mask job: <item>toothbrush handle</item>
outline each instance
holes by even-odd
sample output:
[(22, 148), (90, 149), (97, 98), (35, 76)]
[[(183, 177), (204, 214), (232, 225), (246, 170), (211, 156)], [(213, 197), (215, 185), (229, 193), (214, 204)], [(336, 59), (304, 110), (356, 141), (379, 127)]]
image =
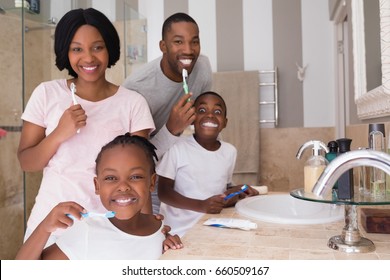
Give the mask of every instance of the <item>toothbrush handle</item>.
[(228, 195), (224, 198), (225, 201), (241, 193), (243, 191), (241, 190), (236, 192), (235, 192)]

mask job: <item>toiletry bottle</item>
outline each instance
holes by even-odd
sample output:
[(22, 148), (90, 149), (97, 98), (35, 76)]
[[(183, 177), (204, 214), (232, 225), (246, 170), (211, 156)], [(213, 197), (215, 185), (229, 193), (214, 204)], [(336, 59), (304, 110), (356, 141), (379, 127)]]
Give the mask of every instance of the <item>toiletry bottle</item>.
[(313, 188), (319, 177), (322, 173), (328, 163), (328, 162), (320, 153), (321, 149), (325, 150), (326, 154), (330, 151), (323, 142), (316, 140), (312, 140), (303, 144), (298, 151), (296, 157), (300, 160), (301, 155), (305, 149), (312, 146), (313, 153), (311, 157), (306, 161), (304, 168), (304, 191), (307, 193), (311, 193)]
[[(330, 141), (327, 146), (329, 150), (329, 152), (325, 154), (325, 158), (327, 159), (329, 163), (338, 156), (338, 145), (337, 141)], [(338, 186), (337, 182), (336, 182), (333, 187), (332, 190), (333, 197), (337, 197), (337, 192)]]
[[(373, 124), (369, 124), (369, 149), (377, 151), (386, 152), (385, 141), (385, 128), (383, 123), (377, 123)], [(380, 199), (385, 197), (386, 179), (386, 173), (378, 168), (372, 168), (371, 171), (370, 181), (371, 193), (371, 197), (375, 199)]]
[[(338, 188), (337, 195), (338, 199), (352, 199), (354, 196), (354, 190), (353, 173), (353, 169), (350, 169), (341, 175), (338, 180), (337, 185), (338, 183)], [(353, 139), (346, 138), (336, 139), (339, 147), (339, 154), (342, 154), (347, 152), (350, 151), (350, 147), (352, 140)]]
[[(386, 194), (389, 199), (390, 197), (390, 175), (386, 173)], [(390, 135), (388, 138), (387, 153), (390, 154)]]

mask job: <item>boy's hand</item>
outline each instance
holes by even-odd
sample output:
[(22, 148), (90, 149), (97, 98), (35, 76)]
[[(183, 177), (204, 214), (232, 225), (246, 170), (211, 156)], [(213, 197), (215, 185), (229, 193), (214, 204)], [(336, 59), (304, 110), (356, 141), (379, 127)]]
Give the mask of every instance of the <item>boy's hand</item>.
[(203, 211), (202, 212), (210, 214), (219, 214), (225, 206), (224, 195), (215, 195), (203, 201), (202, 202), (202, 207)]
[(258, 190), (255, 189), (248, 185), (248, 189), (244, 191), (246, 192), (242, 193), (244, 194), (244, 197), (249, 196), (254, 196), (259, 195), (259, 194)]
[(53, 208), (46, 217), (41, 223), (41, 226), (46, 232), (51, 233), (60, 228), (65, 229), (73, 225), (73, 219), (66, 215), (69, 214), (77, 219), (81, 220), (81, 212), (86, 212), (84, 208), (80, 205), (74, 202), (62, 202)]
[[(163, 229), (160, 231), (165, 235), (169, 235), (167, 234), (171, 231), (171, 227), (167, 225), (164, 225)], [(155, 218), (160, 221), (164, 220), (164, 216), (161, 214), (155, 214)]]
[(174, 250), (183, 248), (183, 245), (179, 236), (177, 235), (171, 236), (173, 235), (167, 234), (166, 233), (166, 238), (163, 242), (163, 253), (170, 249), (172, 249)]

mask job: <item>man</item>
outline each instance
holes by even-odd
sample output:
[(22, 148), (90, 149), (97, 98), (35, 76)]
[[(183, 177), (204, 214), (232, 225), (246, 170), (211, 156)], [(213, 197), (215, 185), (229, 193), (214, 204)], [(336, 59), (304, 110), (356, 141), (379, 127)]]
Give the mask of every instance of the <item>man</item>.
[[(197, 24), (193, 18), (184, 13), (176, 13), (167, 18), (164, 23), (162, 29), (162, 39), (159, 44), (162, 56), (146, 64), (133, 74), (126, 79), (123, 86), (129, 89), (135, 90), (145, 97), (148, 103), (157, 129), (152, 133), (150, 141), (157, 147), (157, 154), (159, 158), (174, 144), (178, 141), (179, 137), (183, 132), (195, 119), (195, 112), (192, 99), (194, 99), (203, 92), (211, 90), (212, 82), (212, 72), (209, 60), (206, 56), (200, 55), (200, 46), (199, 29)], [(185, 68), (188, 73), (188, 77), (187, 81), (190, 95), (186, 95), (183, 88), (183, 77), (182, 72)], [(160, 204), (156, 191), (152, 195), (153, 212), (158, 213)]]
[(212, 73), (210, 63), (207, 57), (200, 54), (200, 42), (198, 25), (193, 18), (184, 13), (176, 13), (165, 20), (162, 30), (162, 39), (159, 44), (162, 56), (146, 64), (133, 74), (126, 79), (123, 85), (127, 88), (138, 92), (145, 97), (148, 103), (155, 123), (156, 129), (151, 136), (151, 142), (157, 147), (159, 159), (177, 140), (182, 133), (195, 119), (193, 106), (193, 102), (189, 101), (183, 89), (183, 83), (182, 70), (186, 69), (188, 73), (188, 79), (187, 81), (191, 96), (191, 99), (195, 99), (200, 93), (211, 90), (212, 81)]

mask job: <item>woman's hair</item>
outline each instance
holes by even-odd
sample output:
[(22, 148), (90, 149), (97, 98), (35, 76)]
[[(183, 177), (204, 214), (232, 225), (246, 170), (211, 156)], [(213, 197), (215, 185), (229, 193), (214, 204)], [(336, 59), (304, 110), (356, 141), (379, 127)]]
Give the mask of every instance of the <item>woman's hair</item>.
[(157, 155), (155, 151), (156, 147), (145, 138), (140, 136), (134, 135), (130, 135), (130, 133), (126, 133), (126, 134), (118, 136), (113, 140), (104, 146), (102, 148), (97, 157), (95, 161), (96, 163), (96, 175), (97, 173), (98, 165), (100, 162), (103, 153), (107, 150), (115, 147), (121, 145), (122, 147), (127, 146), (134, 145), (140, 148), (144, 151), (147, 158), (151, 167), (151, 172), (155, 174), (155, 165), (154, 158), (158, 161)]
[(187, 14), (183, 13), (176, 13), (172, 15), (165, 20), (162, 27), (162, 38), (164, 41), (165, 34), (170, 31), (170, 30), (172, 23), (183, 22), (189, 22), (194, 23), (198, 28), (198, 26), (196, 22), (192, 17)]
[(72, 10), (66, 13), (57, 24), (55, 32), (55, 36), (54, 49), (56, 57), (56, 65), (60, 71), (67, 69), (70, 75), (77, 78), (77, 74), (71, 67), (68, 56), (69, 48), (72, 40), (77, 30), (84, 25), (90, 25), (98, 29), (105, 43), (109, 56), (108, 68), (114, 65), (120, 59), (120, 41), (119, 36), (115, 28), (108, 18), (104, 14), (97, 10), (92, 8), (86, 9), (78, 9)]

